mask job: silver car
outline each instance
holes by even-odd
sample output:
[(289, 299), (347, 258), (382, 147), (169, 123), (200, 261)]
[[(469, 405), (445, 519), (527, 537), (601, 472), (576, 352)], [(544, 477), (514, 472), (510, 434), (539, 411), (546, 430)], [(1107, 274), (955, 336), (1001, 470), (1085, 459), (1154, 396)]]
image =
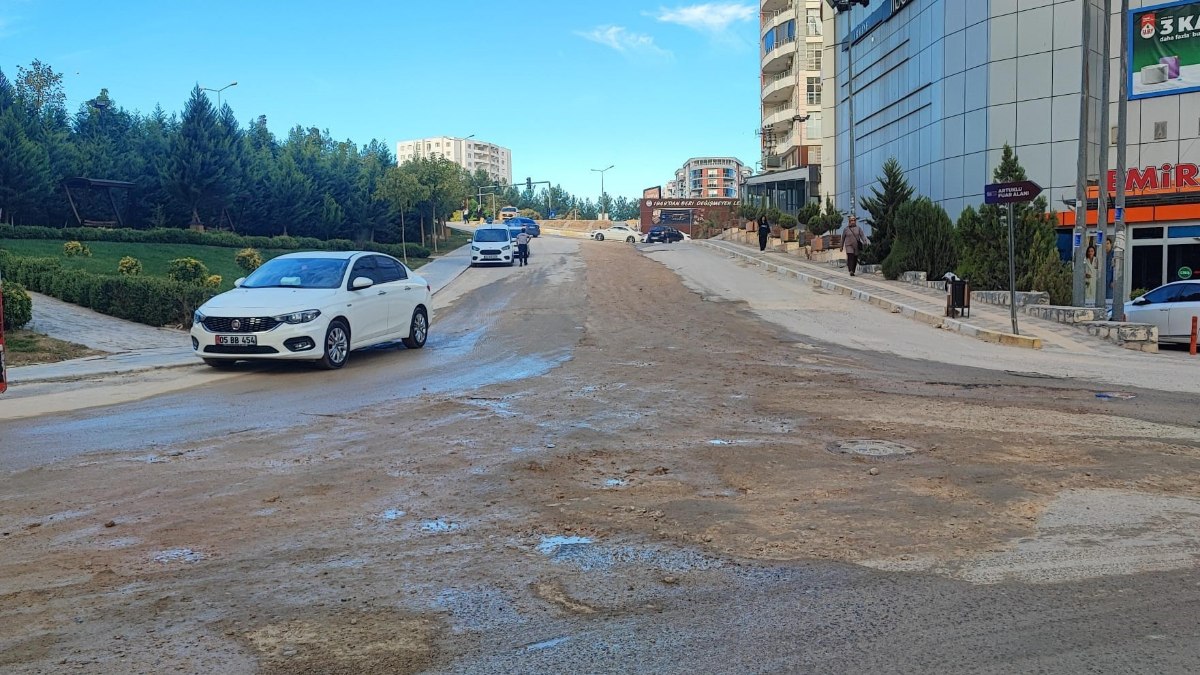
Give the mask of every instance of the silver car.
[(1160, 342), (1177, 342), (1184, 343), (1190, 340), (1192, 318), (1200, 315), (1200, 281), (1188, 281), (1173, 282), (1157, 288), (1134, 300), (1125, 304), (1126, 321), (1154, 325), (1158, 327)]

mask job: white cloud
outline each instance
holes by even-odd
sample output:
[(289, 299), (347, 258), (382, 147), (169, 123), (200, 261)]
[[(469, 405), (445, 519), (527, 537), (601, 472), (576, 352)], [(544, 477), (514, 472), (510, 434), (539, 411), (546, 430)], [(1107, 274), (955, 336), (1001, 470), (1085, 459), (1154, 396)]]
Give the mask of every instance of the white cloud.
[(576, 34), (586, 39), (608, 47), (624, 54), (651, 54), (665, 56), (671, 54), (656, 45), (652, 36), (631, 32), (622, 26), (610, 25), (603, 25), (588, 31), (577, 31)]
[(701, 4), (677, 7), (673, 9), (661, 8), (654, 16), (661, 22), (678, 24), (698, 31), (716, 34), (724, 33), (731, 24), (753, 19), (757, 12), (755, 6), (737, 3), (710, 2)]

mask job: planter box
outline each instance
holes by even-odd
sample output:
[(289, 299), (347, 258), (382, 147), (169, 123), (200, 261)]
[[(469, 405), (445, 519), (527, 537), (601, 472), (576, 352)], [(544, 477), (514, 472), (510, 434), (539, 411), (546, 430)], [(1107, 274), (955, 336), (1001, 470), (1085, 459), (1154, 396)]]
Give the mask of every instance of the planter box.
[(822, 251), (827, 250), (826, 239), (823, 237), (813, 237), (811, 241), (811, 246), (814, 251)]

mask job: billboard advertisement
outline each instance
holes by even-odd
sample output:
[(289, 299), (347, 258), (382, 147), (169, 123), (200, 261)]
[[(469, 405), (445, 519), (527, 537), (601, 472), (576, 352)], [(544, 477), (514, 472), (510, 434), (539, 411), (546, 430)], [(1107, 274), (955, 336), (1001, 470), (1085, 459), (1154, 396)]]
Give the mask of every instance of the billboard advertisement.
[(1128, 25), (1130, 50), (1129, 57), (1129, 84), (1130, 100), (1200, 91), (1200, 0), (1183, 0), (1133, 10), (1129, 12)]

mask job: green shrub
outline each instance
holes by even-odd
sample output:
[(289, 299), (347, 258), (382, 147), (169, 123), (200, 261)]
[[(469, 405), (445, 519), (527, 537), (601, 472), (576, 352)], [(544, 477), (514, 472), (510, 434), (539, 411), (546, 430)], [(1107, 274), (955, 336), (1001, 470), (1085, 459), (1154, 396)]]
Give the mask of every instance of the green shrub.
[(142, 266), (139, 260), (130, 256), (123, 256), (118, 264), (118, 271), (121, 275), (132, 276), (140, 275), (143, 270)]
[(25, 288), (19, 283), (6, 280), (3, 284), (3, 325), (6, 330), (21, 328), (32, 320), (32, 300)]
[(187, 256), (169, 261), (166, 275), (170, 279), (181, 283), (204, 284), (209, 277), (209, 271), (202, 261)]
[(882, 270), (887, 279), (896, 279), (904, 271), (924, 271), (929, 279), (937, 279), (954, 270), (958, 262), (958, 253), (955, 245), (954, 226), (944, 209), (927, 198), (923, 197), (916, 200), (906, 202), (897, 210), (894, 222), (894, 238), (888, 257), (882, 262)]
[(221, 276), (213, 274), (215, 275), (209, 275), (204, 281), (204, 285), (209, 288), (214, 289), (219, 288), (223, 280)]
[(1134, 289), (1130, 292), (1129, 297), (1131, 301), (1140, 297), (1148, 293), (1148, 290), (1144, 288), (1137, 288), (1139, 289)]
[(69, 241), (63, 244), (63, 254), (67, 257), (91, 257), (91, 252), (88, 246), (78, 241)]
[(256, 249), (247, 247), (240, 250), (235, 256), (235, 261), (238, 267), (248, 273), (250, 273), (254, 271), (264, 263), (261, 255)]

